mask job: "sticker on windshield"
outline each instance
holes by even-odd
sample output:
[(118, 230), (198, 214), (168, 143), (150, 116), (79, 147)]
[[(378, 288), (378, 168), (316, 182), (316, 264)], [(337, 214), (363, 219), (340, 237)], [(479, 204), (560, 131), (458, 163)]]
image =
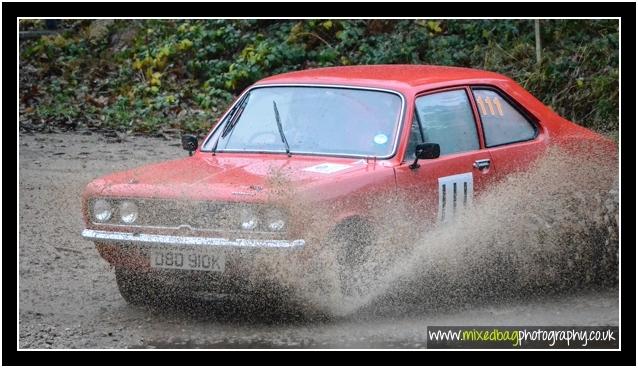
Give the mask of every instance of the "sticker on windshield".
[(381, 145), (387, 143), (388, 139), (388, 137), (384, 134), (377, 134), (374, 138), (374, 142), (377, 144)]
[(302, 170), (306, 171), (320, 173), (325, 174), (329, 174), (343, 170), (352, 167), (349, 165), (341, 164), (337, 164), (325, 163), (321, 164), (309, 167), (308, 167)]

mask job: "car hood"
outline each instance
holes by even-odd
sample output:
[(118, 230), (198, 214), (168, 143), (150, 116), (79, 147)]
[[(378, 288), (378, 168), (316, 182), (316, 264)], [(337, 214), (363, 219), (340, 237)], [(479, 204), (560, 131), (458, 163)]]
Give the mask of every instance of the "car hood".
[(374, 182), (380, 176), (386, 178), (393, 177), (393, 171), (389, 162), (351, 158), (343, 158), (295, 155), (289, 157), (283, 154), (238, 154), (220, 153), (216, 155), (198, 153), (192, 157), (143, 166), (135, 169), (116, 173), (98, 179), (89, 185), (89, 192), (94, 195), (128, 197), (186, 198), (205, 200), (213, 200), (218, 199), (244, 201), (262, 201), (275, 189), (286, 191), (310, 191), (320, 185), (329, 185), (335, 189), (333, 194), (337, 194), (340, 183), (348, 182), (348, 190)]

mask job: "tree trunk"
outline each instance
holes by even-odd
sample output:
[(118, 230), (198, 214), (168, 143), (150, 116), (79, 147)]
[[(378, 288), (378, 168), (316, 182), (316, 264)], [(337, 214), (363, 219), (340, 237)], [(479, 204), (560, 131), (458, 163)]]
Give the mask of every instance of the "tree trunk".
[(541, 48), (540, 27), (540, 22), (537, 18), (534, 22), (535, 24), (535, 31), (536, 51), (536, 61), (539, 66), (541, 63)]

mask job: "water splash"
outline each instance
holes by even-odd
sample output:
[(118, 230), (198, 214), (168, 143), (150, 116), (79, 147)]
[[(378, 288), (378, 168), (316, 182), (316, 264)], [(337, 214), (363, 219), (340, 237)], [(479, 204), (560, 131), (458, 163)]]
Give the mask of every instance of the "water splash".
[[(474, 199), (472, 206), (449, 223), (425, 225), (413, 216), (424, 204), (411, 201), (399, 193), (387, 193), (375, 196), (373, 205), (369, 207), (370, 220), (361, 233), (361, 224), (352, 223), (336, 232), (332, 228), (336, 204), (321, 204), (314, 201), (300, 188), (295, 188), (286, 171), (274, 170), (269, 175), (269, 204), (287, 211), (291, 219), (301, 225), (308, 245), (303, 252), (284, 252), (277, 250), (241, 251), (241, 270), (235, 273), (234, 284), (256, 290), (270, 298), (271, 303), (288, 304), (293, 299), (303, 310), (318, 311), (332, 315), (348, 315), (363, 309), (384, 310), (400, 313), (411, 305), (418, 304), (426, 310), (452, 308), (479, 300), (495, 301), (532, 294), (544, 294), (576, 289), (592, 285), (618, 285), (618, 182), (617, 161), (605, 153), (590, 149), (567, 150), (555, 148), (549, 150), (526, 171), (513, 174)], [(361, 261), (345, 271), (338, 263), (344, 241), (354, 228), (372, 241), (362, 253)], [(354, 293), (343, 293), (343, 283), (353, 284)]]
[[(376, 240), (367, 253), (366, 261), (348, 273), (366, 293), (355, 296), (340, 293), (336, 245), (323, 243), (310, 254), (284, 258), (263, 256), (257, 263), (271, 264), (258, 274), (276, 279), (313, 307), (337, 315), (346, 315), (365, 307), (387, 307), (399, 310), (403, 304), (415, 302), (439, 308), (444, 308), (478, 300), (497, 300), (514, 296), (565, 291), (593, 285), (616, 285), (618, 281), (618, 175), (616, 162), (603, 153), (580, 154), (556, 148), (550, 150), (527, 171), (513, 174), (475, 199), (473, 206), (456, 218), (455, 222), (431, 226), (424, 231), (414, 219), (406, 216), (410, 203), (395, 197), (391, 200), (376, 200), (386, 205), (376, 207), (373, 211), (377, 218), (368, 230), (376, 235)], [(307, 227), (308, 239), (319, 242), (327, 234), (325, 226), (332, 212), (305, 203), (299, 196), (291, 195), (287, 204), (294, 217), (312, 218)]]

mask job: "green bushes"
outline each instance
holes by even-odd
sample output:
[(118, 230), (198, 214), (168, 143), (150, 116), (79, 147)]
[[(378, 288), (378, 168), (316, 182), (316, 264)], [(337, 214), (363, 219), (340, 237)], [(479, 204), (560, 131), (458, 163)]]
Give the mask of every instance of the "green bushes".
[[(599, 131), (618, 130), (618, 22), (614, 20), (541, 20), (543, 54), (542, 65), (536, 65), (533, 20), (376, 20), (159, 20), (65, 21), (63, 26), (71, 31), (21, 43), (20, 67), (21, 129), (41, 129), (53, 126), (102, 128), (145, 133), (160, 133), (171, 128), (191, 132), (206, 132), (236, 95), (247, 86), (268, 75), (322, 66), (402, 63), (452, 65), (492, 70), (510, 76), (563, 116)], [(25, 29), (37, 27), (37, 20), (20, 25)]]

